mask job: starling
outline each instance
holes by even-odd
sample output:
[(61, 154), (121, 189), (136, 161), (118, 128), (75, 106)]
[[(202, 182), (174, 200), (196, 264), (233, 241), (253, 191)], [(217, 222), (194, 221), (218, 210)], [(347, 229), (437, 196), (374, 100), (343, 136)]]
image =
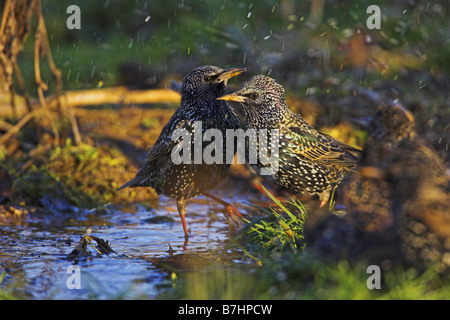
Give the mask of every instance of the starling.
[[(270, 141), (272, 129), (278, 129), (278, 171), (272, 174), (263, 175), (264, 178), (294, 193), (303, 193), (311, 195), (318, 195), (321, 201), (321, 206), (325, 205), (329, 198), (331, 190), (340, 183), (343, 178), (345, 171), (350, 170), (356, 165), (359, 150), (341, 142), (328, 135), (318, 132), (299, 115), (292, 112), (286, 104), (284, 88), (273, 79), (262, 75), (251, 77), (237, 92), (218, 98), (224, 100), (241, 102), (246, 114), (244, 129), (256, 129), (258, 137), (258, 153), (268, 151), (270, 154), (271, 143), (263, 144), (268, 148), (261, 151), (261, 137), (259, 129), (267, 129)], [(260, 175), (265, 165), (258, 159), (257, 163), (248, 163)], [(246, 148), (247, 154), (250, 148)]]
[[(360, 162), (358, 168), (347, 184), (343, 186), (346, 205), (353, 217), (361, 221), (361, 227), (369, 231), (383, 228), (394, 223), (406, 202), (421, 196), (417, 192), (423, 183), (427, 184), (431, 181), (438, 184), (446, 184), (447, 176), (442, 161), (438, 156), (418, 135), (415, 129), (415, 118), (405, 107), (397, 103), (385, 103), (377, 96), (376, 103), (381, 103), (378, 108), (376, 117), (370, 121), (368, 126), (371, 132), (364, 146)], [(359, 90), (366, 95), (375, 93), (369, 91)], [(377, 220), (381, 221), (377, 227), (372, 222)]]
[[(370, 134), (364, 146), (358, 167), (346, 183), (342, 186), (346, 211), (345, 216), (324, 215), (320, 218), (310, 219), (305, 227), (305, 231), (308, 244), (318, 252), (327, 255), (337, 255), (359, 259), (367, 259), (376, 264), (388, 260), (417, 268), (421, 270), (434, 266), (438, 272), (450, 274), (450, 217), (449, 180), (443, 162), (439, 157), (416, 132), (414, 116), (400, 104), (383, 102), (379, 105), (376, 117), (369, 122)], [(377, 94), (376, 104), (381, 103)], [(333, 245), (333, 253), (328, 251)]]
[(382, 129), (368, 142), (372, 143), (367, 146), (369, 155), (378, 150), (384, 151), (379, 162), (375, 164), (383, 174), (383, 181), (391, 186), (390, 199), (393, 225), (398, 235), (402, 255), (407, 262), (420, 269), (425, 269), (433, 266), (438, 273), (450, 275), (450, 215), (449, 178), (442, 160), (434, 150), (416, 133), (414, 116), (401, 105), (387, 106), (383, 105), (379, 107)]
[[(396, 188), (387, 177), (391, 168), (394, 154), (398, 154), (400, 146), (416, 141), (417, 137), (414, 127), (414, 116), (401, 105), (389, 106), (379, 106), (377, 116), (373, 118), (358, 120), (357, 122), (368, 128), (370, 134), (364, 146), (358, 166), (351, 178), (343, 185), (344, 203), (349, 212), (347, 219), (352, 219), (355, 226), (364, 232), (380, 232), (394, 226), (395, 218), (392, 212), (396, 204), (392, 202)], [(405, 159), (409, 158), (408, 152), (404, 155)]]
[[(181, 102), (179, 107), (165, 126), (157, 140), (148, 153), (144, 163), (134, 179), (124, 184), (119, 190), (126, 187), (153, 187), (158, 194), (163, 194), (176, 200), (178, 212), (181, 218), (186, 240), (188, 237), (188, 233), (185, 220), (185, 200), (189, 199), (201, 194), (221, 203), (225, 206), (229, 215), (235, 214), (242, 217), (239, 212), (226, 202), (216, 197), (208, 192), (226, 177), (230, 165), (225, 162), (219, 163), (206, 164), (203, 159), (200, 163), (194, 159), (194, 150), (196, 145), (195, 122), (200, 121), (203, 134), (208, 129), (217, 129), (221, 131), (225, 140), (226, 129), (237, 129), (240, 125), (239, 120), (234, 112), (225, 101), (217, 101), (216, 98), (224, 94), (228, 80), (247, 70), (243, 68), (222, 69), (218, 67), (205, 65), (195, 68), (183, 78), (181, 89)], [(179, 128), (188, 134), (192, 151), (188, 158), (189, 162), (174, 163), (172, 159), (172, 153), (179, 149), (184, 139), (172, 140), (173, 132)], [(205, 141), (200, 145), (205, 148)]]

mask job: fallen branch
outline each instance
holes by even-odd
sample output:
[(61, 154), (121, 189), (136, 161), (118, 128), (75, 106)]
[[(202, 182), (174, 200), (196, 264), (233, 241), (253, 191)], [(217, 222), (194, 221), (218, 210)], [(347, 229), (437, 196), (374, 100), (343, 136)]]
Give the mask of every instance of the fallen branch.
[[(176, 103), (180, 103), (180, 95), (174, 91), (166, 89), (132, 90), (122, 86), (117, 87), (98, 89), (78, 90), (62, 92), (59, 96), (60, 99), (64, 99), (68, 107), (78, 107), (99, 105), (108, 104), (120, 104), (129, 105), (133, 104)], [(55, 94), (46, 98), (47, 107), (51, 110), (57, 109), (57, 98)], [(20, 117), (29, 112), (28, 107), (24, 104), (16, 103), (17, 111), (17, 116)], [(11, 110), (4, 105), (0, 105), (0, 117), (7, 118), (12, 116)], [(39, 101), (35, 100), (31, 102), (32, 109), (41, 107)]]
[[(137, 90), (129, 90), (123, 86), (118, 87), (75, 91), (68, 91), (63, 93), (58, 97), (71, 107), (76, 107), (107, 104), (119, 104), (128, 105), (135, 104), (168, 103), (180, 103), (180, 95), (176, 92), (171, 90), (163, 89)], [(51, 96), (46, 100), (49, 108), (55, 108), (57, 104), (57, 96)]]
[[(120, 86), (118, 87), (64, 92), (58, 95), (50, 96), (44, 100), (48, 110), (56, 110), (58, 103), (58, 99), (70, 108), (106, 104), (121, 104), (125, 105), (138, 104), (163, 103), (180, 103), (180, 94), (174, 91), (166, 89), (134, 90), (128, 90), (126, 87)], [(10, 138), (19, 132), (22, 127), (36, 115), (40, 112), (45, 111), (41, 106), (40, 102), (35, 102), (32, 105), (33, 112), (29, 112), (25, 106), (16, 110), (19, 117), (25, 114), (19, 122), (8, 130), (5, 134), (0, 137), (0, 145), (4, 143)], [(0, 108), (0, 117), (5, 116), (10, 116), (10, 108)]]

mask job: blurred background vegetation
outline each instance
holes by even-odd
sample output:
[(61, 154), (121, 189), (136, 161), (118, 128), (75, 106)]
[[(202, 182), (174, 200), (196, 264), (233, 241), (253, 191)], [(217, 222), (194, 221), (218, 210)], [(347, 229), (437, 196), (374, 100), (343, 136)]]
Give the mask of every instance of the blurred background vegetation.
[[(232, 81), (231, 85), (237, 86), (249, 76), (263, 73), (275, 78), (286, 87), (290, 107), (301, 114), (319, 129), (360, 147), (366, 135), (360, 129), (349, 124), (349, 118), (375, 114), (375, 108), (369, 108), (354, 96), (354, 88), (358, 86), (370, 88), (400, 101), (415, 115), (419, 134), (448, 162), (450, 103), (450, 4), (447, 0), (429, 1), (280, 0), (276, 1), (264, 0), (150, 0), (58, 1), (42, 0), (42, 11), (46, 24), (52, 53), (56, 66), (61, 70), (64, 90), (107, 88), (123, 85), (137, 89), (169, 87), (171, 79), (179, 80), (196, 65), (209, 64), (225, 67), (247, 67), (248, 73)], [(0, 205), (10, 200), (9, 188), (19, 190), (18, 202), (43, 206), (48, 202), (54, 207), (57, 198), (63, 198), (72, 205), (89, 208), (109, 201), (132, 202), (138, 199), (135, 190), (132, 197), (125, 193), (120, 196), (114, 191), (126, 178), (126, 174), (134, 175), (142, 159), (177, 105), (164, 106), (166, 113), (160, 110), (161, 105), (145, 106), (141, 109), (104, 105), (89, 109), (90, 113), (80, 108), (75, 111), (84, 143), (76, 146), (69, 132), (62, 135), (61, 146), (48, 148), (48, 139), (37, 139), (30, 123), (15, 139), (0, 147)], [(410, 272), (397, 277), (396, 270), (386, 277), (394, 277), (387, 289), (378, 294), (368, 291), (361, 277), (366, 277), (365, 268), (350, 267), (345, 261), (330, 268), (304, 256), (267, 253), (255, 244), (264, 260), (263, 268), (229, 270), (222, 266), (181, 276), (171, 282), (175, 290), (166, 294), (171, 298), (305, 298), (399, 298), (448, 298), (448, 287), (442, 291), (429, 290), (431, 281), (428, 273), (419, 278)], [(34, 56), (36, 18), (18, 60), (29, 94), (35, 99)], [(368, 18), (367, 7), (374, 4), (381, 8), (381, 29), (368, 30), (366, 23)], [(81, 29), (68, 30), (66, 22), (70, 14), (65, 11), (73, 3), (81, 8)], [(46, 63), (42, 63), (42, 79), (50, 85), (46, 95), (51, 95), (55, 90), (51, 72)], [(57, 119), (58, 130), (67, 127), (67, 119)], [(13, 125), (17, 119), (4, 118)], [(230, 291), (220, 293), (224, 286)], [(142, 200), (148, 201), (140, 190)], [(52, 135), (47, 126), (46, 133)]]
[[(364, 115), (365, 110), (358, 110), (349, 96), (354, 85), (383, 91), (394, 99), (400, 99), (419, 119), (418, 128), (441, 153), (448, 140), (448, 123), (450, 51), (449, 1), (324, 1), (264, 0), (260, 1), (158, 0), (140, 0), (128, 1), (107, 0), (103, 1), (77, 1), (81, 11), (81, 30), (66, 28), (68, 2), (42, 1), (43, 13), (46, 20), (52, 51), (56, 64), (63, 72), (64, 90), (107, 87), (123, 84), (136, 88), (168, 87), (167, 79), (180, 79), (195, 66), (209, 64), (221, 66), (246, 66), (250, 75), (264, 73), (278, 79), (293, 96), (317, 103), (319, 111), (302, 109), (303, 113), (309, 114), (311, 123), (322, 113), (318, 126), (335, 125), (349, 117)], [(33, 36), (29, 38), (20, 60), (27, 83), (33, 84)], [(373, 3), (381, 8), (381, 29), (368, 30), (366, 23), (370, 15), (366, 10)], [(50, 79), (50, 75), (43, 65), (44, 78)]]
[[(347, 77), (346, 68), (362, 67), (373, 64), (366, 74), (352, 73), (361, 85), (372, 85), (373, 76), (387, 80), (396, 80), (406, 71), (427, 70), (434, 76), (447, 75), (450, 67), (449, 24), (448, 14), (449, 6), (448, 1), (376, 1), (381, 10), (381, 29), (367, 30), (366, 21), (370, 15), (365, 11), (374, 1), (298, 1), (290, 0), (268, 1), (226, 1), (190, 0), (76, 1), (81, 10), (81, 30), (66, 28), (68, 2), (56, 2), (43, 0), (42, 4), (54, 57), (58, 67), (62, 68), (66, 89), (91, 88), (97, 86), (101, 80), (106, 87), (120, 82), (118, 70), (125, 63), (138, 63), (142, 69), (149, 68), (160, 78), (172, 73), (183, 75), (195, 66), (202, 64), (214, 64), (222, 66), (248, 66), (251, 74), (270, 73), (284, 82), (291, 80), (292, 89), (305, 92), (309, 70), (321, 71), (327, 75)], [(24, 66), (32, 60), (25, 49), (21, 62)], [(361, 44), (355, 40), (362, 36)], [(422, 79), (424, 85), (427, 79)]]

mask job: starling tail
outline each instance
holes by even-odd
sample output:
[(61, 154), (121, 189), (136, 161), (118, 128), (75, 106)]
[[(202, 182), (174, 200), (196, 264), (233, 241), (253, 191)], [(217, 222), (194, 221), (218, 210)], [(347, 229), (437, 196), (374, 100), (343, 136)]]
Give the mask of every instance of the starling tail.
[(139, 186), (139, 185), (141, 182), (142, 178), (140, 177), (136, 177), (134, 178), (115, 190), (118, 191), (128, 187), (132, 188), (135, 187)]

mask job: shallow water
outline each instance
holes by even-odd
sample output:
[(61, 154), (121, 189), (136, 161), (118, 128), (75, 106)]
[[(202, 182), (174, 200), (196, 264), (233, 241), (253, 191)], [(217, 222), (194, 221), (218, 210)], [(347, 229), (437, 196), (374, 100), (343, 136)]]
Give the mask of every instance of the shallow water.
[[(222, 206), (200, 196), (187, 204), (186, 220), (190, 234), (189, 242), (185, 245), (183, 229), (173, 200), (161, 196), (159, 205), (153, 209), (140, 208), (135, 211), (110, 209), (107, 213), (83, 212), (53, 216), (46, 216), (30, 213), (21, 224), (0, 225), (0, 245), (2, 249), (0, 253), (0, 273), (5, 272), (6, 276), (0, 284), (0, 289), (21, 297), (33, 299), (117, 299), (154, 298), (163, 289), (171, 286), (170, 274), (184, 268), (189, 268), (192, 259), (198, 257), (214, 259), (211, 255), (217, 249), (223, 249), (232, 229), (222, 213)], [(91, 253), (91, 257), (75, 260), (67, 259), (69, 255), (86, 232), (108, 241), (115, 253), (98, 255), (92, 247), (87, 246)], [(80, 289), (70, 288), (75, 284), (73, 266), (79, 271)], [(239, 206), (239, 210), (245, 214), (245, 206)], [(231, 199), (235, 205), (237, 199)]]

